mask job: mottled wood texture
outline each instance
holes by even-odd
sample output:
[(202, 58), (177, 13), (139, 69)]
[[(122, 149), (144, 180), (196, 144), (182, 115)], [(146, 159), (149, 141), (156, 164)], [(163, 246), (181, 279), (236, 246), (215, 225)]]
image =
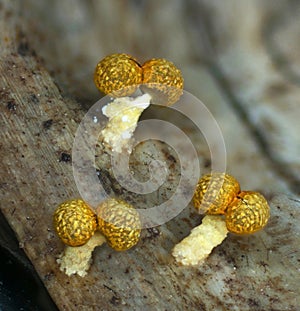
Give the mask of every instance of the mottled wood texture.
[[(18, 1), (0, 0), (0, 97), (1, 209), (59, 309), (68, 310), (297, 310), (299, 306), (300, 185), (299, 62), (299, 1), (244, 1), (230, 0), (223, 4), (218, 1), (79, 1), (56, 0), (51, 2), (28, 0)], [(242, 237), (230, 235), (212, 254), (203, 266), (190, 268), (177, 266), (169, 255), (173, 245), (182, 239), (200, 219), (191, 208), (187, 208), (177, 217), (166, 224), (151, 230), (144, 230), (141, 241), (137, 247), (125, 253), (116, 253), (104, 245), (94, 253), (94, 263), (87, 277), (67, 277), (59, 270), (55, 260), (64, 247), (54, 234), (52, 226), (52, 214), (57, 204), (66, 199), (79, 196), (72, 174), (72, 166), (65, 154), (71, 154), (73, 139), (78, 125), (87, 110), (100, 96), (92, 82), (93, 68), (99, 59), (110, 52), (130, 52), (142, 61), (152, 57), (164, 57), (173, 61), (182, 69), (185, 79), (185, 88), (203, 101), (215, 117), (225, 138), (228, 170), (240, 180), (243, 189), (259, 190), (267, 196), (271, 204), (272, 216), (267, 228), (253, 236)], [(202, 172), (209, 169), (209, 150), (200, 144), (199, 149)]]

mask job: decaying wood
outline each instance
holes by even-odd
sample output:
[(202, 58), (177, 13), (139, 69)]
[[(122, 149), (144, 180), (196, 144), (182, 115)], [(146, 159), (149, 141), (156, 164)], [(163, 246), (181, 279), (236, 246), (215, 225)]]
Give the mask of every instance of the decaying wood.
[[(59, 270), (55, 260), (64, 248), (52, 229), (52, 213), (61, 201), (79, 196), (73, 177), (70, 157), (75, 132), (86, 111), (85, 106), (66, 96), (69, 87), (75, 81), (70, 78), (60, 91), (45, 67), (51, 68), (54, 59), (48, 58), (44, 48), (40, 47), (45, 63), (31, 50), (30, 41), (39, 55), (38, 45), (31, 27), (35, 26), (39, 35), (44, 30), (31, 22), (29, 13), (18, 14), (24, 4), (31, 5), (33, 17), (43, 11), (42, 4), (34, 5), (33, 1), (16, 1), (0, 0), (0, 66), (1, 130), (0, 134), (1, 180), (1, 210), (16, 233), (19, 241), (60, 310), (296, 310), (299, 305), (299, 273), (300, 217), (299, 178), (295, 172), (299, 172), (299, 139), (291, 131), (299, 132), (299, 104), (299, 88), (283, 78), (275, 65), (263, 71), (264, 85), (256, 73), (259, 69), (253, 63), (261, 63), (270, 53), (258, 43), (248, 44), (247, 37), (260, 36), (263, 23), (255, 23), (255, 30), (245, 27), (231, 37), (216, 37), (218, 62), (200, 63), (195, 53), (195, 39), (205, 23), (198, 19), (192, 20), (185, 16), (189, 5), (178, 2), (174, 15), (169, 21), (156, 15), (158, 8), (153, 4), (138, 8), (141, 16), (133, 18), (125, 30), (135, 29), (133, 37), (123, 38), (119, 20), (123, 7), (119, 3), (96, 5), (97, 13), (114, 10), (116, 15), (113, 20), (101, 21), (107, 32), (99, 57), (103, 54), (128, 49), (144, 58), (156, 56), (172, 58), (182, 63), (186, 87), (203, 101), (211, 111), (221, 128), (226, 142), (228, 170), (240, 180), (243, 189), (259, 190), (265, 193), (271, 204), (272, 216), (266, 229), (252, 236), (243, 237), (231, 235), (213, 253), (201, 267), (183, 267), (176, 265), (170, 254), (174, 245), (189, 233), (190, 229), (200, 222), (200, 217), (189, 207), (173, 220), (157, 228), (145, 229), (138, 247), (121, 254), (103, 246), (94, 253), (94, 264), (85, 279), (78, 276), (68, 277)], [(157, 51), (161, 39), (171, 37), (169, 28), (157, 39), (147, 32), (147, 40), (153, 41), (154, 49), (149, 42), (148, 50), (140, 41), (144, 38), (139, 32), (142, 17), (147, 12), (153, 12), (153, 19), (148, 21), (147, 28), (153, 25), (155, 34), (159, 36), (159, 26), (165, 22), (178, 27), (176, 18), (185, 18), (179, 34), (182, 41), (170, 40), (170, 50), (183, 48), (181, 52), (168, 53), (168, 48)], [(82, 25), (80, 43), (90, 39), (98, 32), (88, 33), (89, 25), (95, 23), (93, 9), (75, 0), (69, 13), (65, 12), (65, 20), (57, 27), (66, 30), (69, 21), (78, 22), (72, 15), (77, 7)], [(200, 7), (190, 7), (195, 14), (202, 9), (218, 15), (214, 25), (224, 29), (231, 15), (222, 11), (216, 1), (199, 1)], [(91, 82), (84, 81), (82, 90), (80, 85), (83, 76), (76, 79), (76, 97), (95, 100), (95, 92), (88, 93)], [(86, 54), (80, 51), (87, 61), (78, 62), (78, 72), (88, 65), (92, 73), (96, 52), (91, 48)], [(198, 150), (203, 171), (208, 170), (209, 151), (202, 142)], [(250, 79), (239, 66), (233, 65), (237, 55), (241, 55), (240, 64), (248, 58)], [(258, 1), (252, 1), (251, 14), (264, 21), (265, 15), (259, 16)], [(134, 15), (128, 1), (123, 22)], [(68, 64), (62, 61), (62, 54), (55, 50), (61, 66), (68, 73)], [(109, 25), (120, 40), (109, 40)], [(200, 45), (197, 50), (201, 59), (205, 59), (203, 52), (207, 47)], [(50, 16), (47, 20), (49, 32), (53, 33)], [(166, 11), (171, 10), (171, 1), (164, 3)], [(117, 192), (118, 186), (108, 179), (113, 190)], [(58, 2), (67, 6), (68, 1), (54, 1), (59, 11)], [(143, 161), (143, 155), (137, 154), (137, 163)], [(59, 82), (63, 75), (53, 72)], [(268, 142), (267, 151), (261, 146), (264, 141)], [(67, 37), (66, 42), (76, 42), (74, 38)], [(190, 135), (197, 138), (197, 134), (190, 129)], [(45, 37), (43, 43), (56, 37)], [(222, 69), (219, 75), (212, 68)], [(286, 110), (287, 97), (291, 108)], [(52, 27), (57, 20), (53, 14)], [(184, 35), (193, 29), (188, 38)], [(59, 32), (60, 41), (65, 37)], [(276, 139), (282, 137), (281, 145)], [(51, 13), (56, 13), (54, 4)], [(231, 105), (234, 100), (240, 105)]]

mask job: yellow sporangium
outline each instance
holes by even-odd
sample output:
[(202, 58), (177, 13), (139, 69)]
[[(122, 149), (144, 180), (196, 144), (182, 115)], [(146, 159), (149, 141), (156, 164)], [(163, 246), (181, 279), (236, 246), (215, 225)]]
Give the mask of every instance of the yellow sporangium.
[(64, 243), (70, 246), (79, 246), (84, 244), (91, 238), (95, 231), (97, 227), (97, 219), (95, 214), (92, 210), (84, 201), (79, 199), (75, 199), (63, 203), (59, 205), (53, 216), (54, 228), (58, 235)]
[(178, 101), (183, 91), (183, 78), (180, 70), (171, 62), (167, 60), (162, 58), (152, 59), (145, 62), (142, 67), (143, 71), (143, 84), (146, 85), (146, 89), (153, 98), (156, 103), (163, 105), (169, 106), (173, 104)]
[(131, 95), (142, 82), (142, 69), (140, 65), (135, 58), (127, 54), (121, 53), (115, 53), (107, 56), (98, 63), (95, 70), (94, 75), (94, 82), (96, 86), (99, 90), (105, 94), (110, 94), (115, 97), (120, 97), (124, 96)]
[(240, 186), (237, 180), (232, 176), (228, 174), (224, 173), (217, 172), (213, 172), (202, 177), (199, 181), (196, 188), (193, 198), (193, 203), (195, 207), (199, 213), (214, 214), (225, 214), (225, 211), (228, 206), (237, 195), (240, 191)]
[(128, 96), (134, 93), (138, 86), (143, 85), (142, 89), (151, 95), (154, 103), (169, 106), (175, 103), (179, 99), (183, 92), (183, 78), (180, 70), (171, 62), (162, 58), (152, 59), (147, 61), (141, 66), (135, 58), (127, 54), (121, 53), (115, 53), (107, 56), (98, 62), (94, 74), (94, 83), (99, 90), (105, 94), (109, 94), (114, 97), (121, 97)]
[(136, 245), (139, 240), (141, 231), (141, 224), (139, 214), (133, 207), (133, 206), (122, 200), (112, 198), (105, 201), (97, 208), (98, 224), (100, 232), (105, 236), (108, 244), (114, 249), (118, 251), (122, 251), (127, 250)]
[(229, 205), (226, 211), (225, 217), (227, 229), (231, 232), (238, 234), (249, 234), (254, 233), (263, 228), (267, 223), (270, 216), (270, 209), (268, 204), (265, 198), (261, 194), (257, 192), (247, 191), (241, 191), (238, 195)]

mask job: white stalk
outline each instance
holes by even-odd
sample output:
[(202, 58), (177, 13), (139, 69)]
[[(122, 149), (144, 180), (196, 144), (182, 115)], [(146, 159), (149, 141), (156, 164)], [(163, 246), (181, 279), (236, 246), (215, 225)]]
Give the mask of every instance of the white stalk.
[(214, 215), (206, 215), (203, 219), (201, 224), (193, 229), (190, 234), (178, 244), (173, 248), (172, 254), (177, 262), (183, 265), (197, 265), (203, 263), (205, 258), (212, 252), (213, 248), (222, 243), (222, 242), (226, 237), (228, 232), (224, 218), (222, 216)]
[(92, 253), (95, 247), (99, 246), (106, 242), (105, 237), (101, 233), (96, 231), (95, 233), (86, 244), (76, 247), (66, 246), (63, 252), (56, 261), (60, 266), (60, 270), (64, 272), (69, 276), (73, 274), (77, 274), (82, 277), (84, 277), (89, 269), (92, 262)]
[(129, 142), (137, 126), (138, 120), (141, 114), (150, 104), (151, 98), (149, 94), (144, 94), (135, 98), (125, 97), (117, 98), (102, 108), (103, 114), (109, 118), (107, 124), (103, 130), (101, 131), (101, 135), (104, 143), (110, 147), (113, 152), (121, 153), (123, 148), (126, 148), (128, 152), (131, 152), (131, 148)]

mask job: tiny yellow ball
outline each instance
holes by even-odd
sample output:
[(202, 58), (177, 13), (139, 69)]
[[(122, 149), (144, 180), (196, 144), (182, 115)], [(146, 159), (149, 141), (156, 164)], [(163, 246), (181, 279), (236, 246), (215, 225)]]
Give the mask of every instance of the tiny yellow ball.
[(56, 232), (61, 239), (64, 243), (70, 246), (79, 246), (85, 244), (91, 237), (94, 233), (97, 228), (97, 218), (95, 214), (92, 210), (84, 201), (80, 199), (76, 199), (65, 202), (59, 205), (54, 214), (53, 219), (54, 228)]
[(183, 78), (180, 70), (171, 62), (165, 59), (152, 59), (145, 62), (142, 67), (143, 71), (143, 84), (145, 84), (147, 90), (157, 103), (169, 106), (173, 104), (178, 101), (183, 91)]
[(127, 250), (137, 244), (139, 240), (141, 231), (141, 224), (139, 214), (132, 205), (129, 204), (124, 201), (111, 198), (100, 204), (96, 211), (98, 218), (98, 228), (102, 234), (106, 237), (107, 242), (114, 250), (121, 251)]
[(250, 234), (262, 229), (267, 223), (269, 219), (270, 215), (270, 208), (267, 201), (264, 196), (257, 192), (247, 191), (241, 191), (238, 195), (229, 205), (226, 211), (225, 217), (227, 229), (231, 232), (239, 234)]
[(98, 63), (95, 70), (94, 75), (94, 82), (96, 86), (99, 90), (105, 94), (109, 94), (115, 97), (119, 97), (131, 95), (142, 82), (142, 69), (140, 65), (135, 58), (127, 54), (121, 53), (113, 54), (107, 56)]
[(217, 172), (213, 172), (213, 173), (205, 175), (200, 179), (197, 185), (193, 198), (193, 203), (195, 207), (199, 213), (216, 214), (225, 214), (226, 209), (231, 201), (236, 197), (240, 191), (240, 186), (237, 180), (232, 176), (228, 174)]

